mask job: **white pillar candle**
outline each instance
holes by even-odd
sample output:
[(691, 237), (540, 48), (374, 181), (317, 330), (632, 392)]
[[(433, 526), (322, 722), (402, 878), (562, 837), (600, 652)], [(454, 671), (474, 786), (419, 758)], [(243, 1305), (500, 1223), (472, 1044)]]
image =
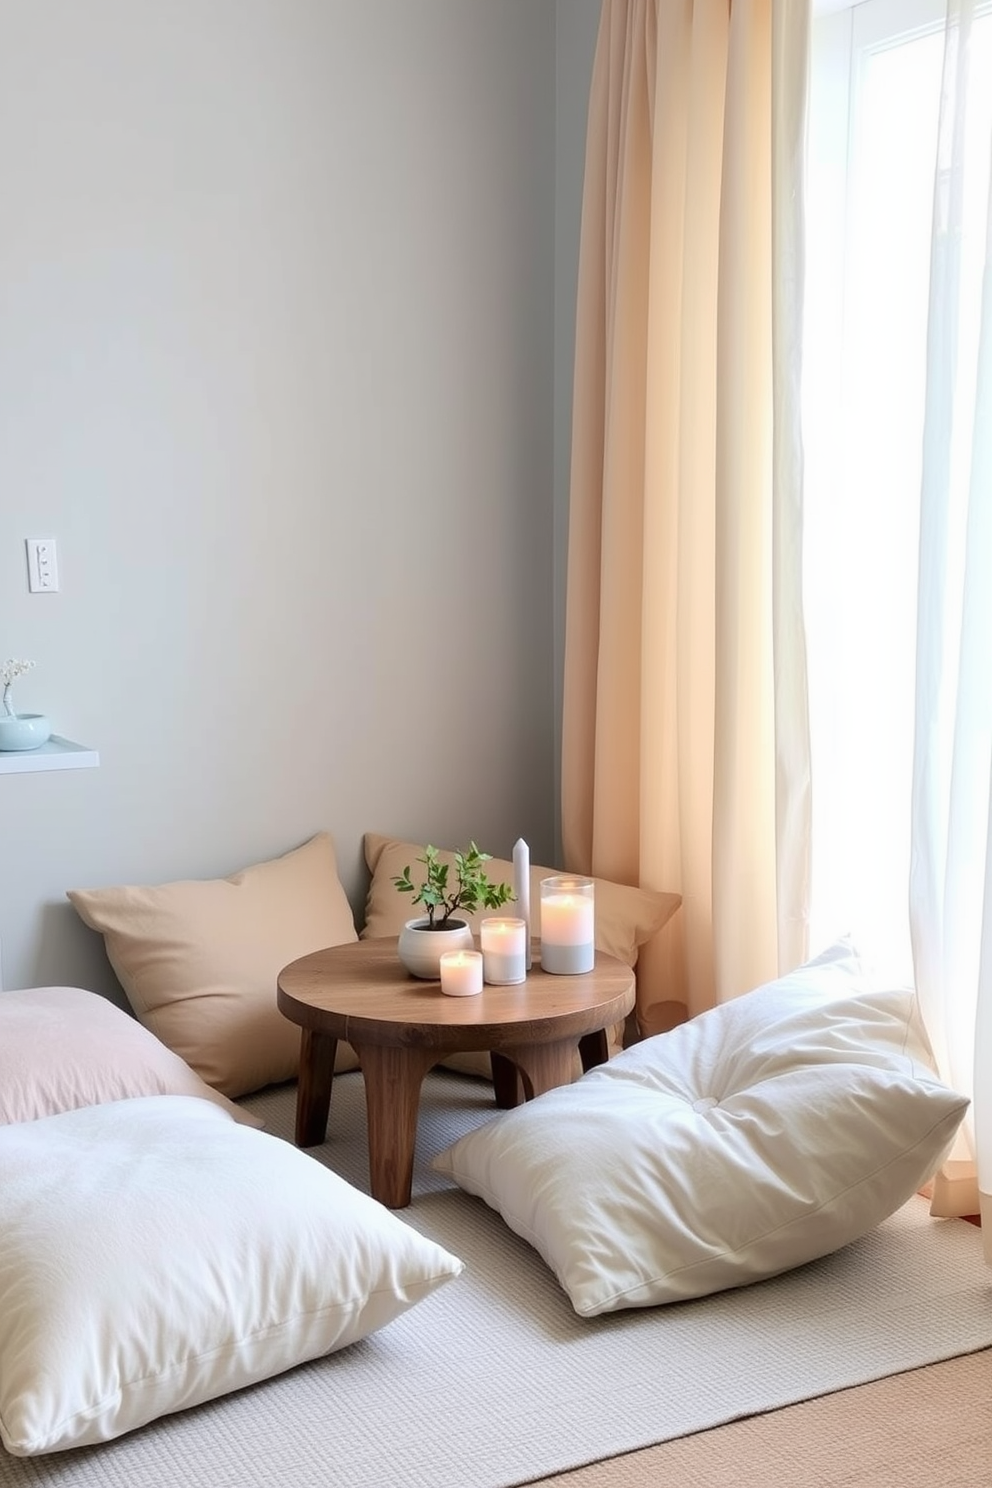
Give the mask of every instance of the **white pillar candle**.
[(494, 985), (507, 985), (521, 983), (526, 979), (526, 958), (525, 947), (527, 927), (523, 918), (486, 918), (480, 924), (480, 941), (482, 950), (484, 982)]
[(541, 961), (543, 970), (555, 974), (579, 974), (592, 970), (595, 962), (594, 933), (594, 882), (590, 879), (560, 876), (541, 880)]
[(455, 996), (466, 996), (481, 993), (483, 985), (483, 958), (480, 952), (472, 950), (446, 951), (440, 955), (440, 973), (441, 989), (444, 994)]
[(514, 893), (516, 902), (517, 914), (525, 922), (525, 970), (530, 970), (532, 962), (531, 951), (530, 869), (529, 852), (528, 844), (522, 839), (518, 839), (513, 850)]

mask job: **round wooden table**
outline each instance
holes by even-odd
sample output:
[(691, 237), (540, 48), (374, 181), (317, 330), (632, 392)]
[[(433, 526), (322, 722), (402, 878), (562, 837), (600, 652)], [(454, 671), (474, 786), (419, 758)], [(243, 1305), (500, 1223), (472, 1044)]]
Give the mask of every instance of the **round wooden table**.
[(277, 980), (277, 1004), (283, 1014), (302, 1029), (295, 1140), (303, 1148), (325, 1140), (337, 1040), (347, 1039), (360, 1059), (366, 1092), (371, 1193), (390, 1208), (404, 1208), (410, 1201), (418, 1106), (423, 1078), (429, 1069), (452, 1052), (490, 1051), (497, 1105), (508, 1107), (572, 1080), (577, 1049), (584, 1070), (608, 1058), (607, 1028), (623, 1021), (635, 1003), (634, 971), (621, 961), (597, 951), (593, 971), (577, 976), (544, 974), (537, 959), (525, 982), (514, 986), (485, 986), (481, 994), (458, 998), (441, 993), (440, 983), (413, 979), (398, 962), (395, 938), (365, 940), (325, 949), (296, 960), (281, 971)]

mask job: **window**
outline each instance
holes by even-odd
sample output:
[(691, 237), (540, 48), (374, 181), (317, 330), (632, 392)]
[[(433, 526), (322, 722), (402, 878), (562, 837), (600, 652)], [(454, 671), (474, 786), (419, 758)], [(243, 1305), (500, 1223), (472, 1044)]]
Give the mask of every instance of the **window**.
[[(806, 532), (804, 569), (809, 657), (813, 798), (811, 952), (847, 930), (902, 974), (909, 974), (908, 886), (915, 677), (917, 569), (930, 252), (944, 40), (944, 0), (869, 0), (814, 20), (810, 104), (804, 405), (806, 456)], [(976, 348), (992, 119), (992, 88), (973, 89), (968, 101), (966, 152), (974, 167), (964, 209), (972, 226), (962, 264), (962, 294), (973, 297)], [(992, 78), (992, 16), (985, 5), (972, 30), (973, 78)]]

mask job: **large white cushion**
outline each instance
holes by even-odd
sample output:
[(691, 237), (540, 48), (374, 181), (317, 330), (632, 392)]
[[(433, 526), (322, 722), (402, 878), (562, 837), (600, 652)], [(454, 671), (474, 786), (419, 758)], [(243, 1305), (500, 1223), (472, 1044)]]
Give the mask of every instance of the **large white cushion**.
[(568, 1085), (494, 1119), (434, 1158), (434, 1166), (499, 1211), (510, 1227), (540, 1251), (581, 1315), (692, 1298), (768, 1277), (833, 1251), (874, 1227), (908, 1199), (940, 1164), (968, 1103), (934, 1077), (911, 991), (873, 989), (850, 949), (842, 945), (799, 971), (645, 1041)]
[(388, 1323), (463, 1269), (459, 1260), (287, 1142), (237, 1123), (208, 1101), (181, 1095), (119, 1101), (0, 1128), (0, 1435), (9, 1453), (25, 1456), (106, 1441), (160, 1416), (222, 1395), (354, 1342)]

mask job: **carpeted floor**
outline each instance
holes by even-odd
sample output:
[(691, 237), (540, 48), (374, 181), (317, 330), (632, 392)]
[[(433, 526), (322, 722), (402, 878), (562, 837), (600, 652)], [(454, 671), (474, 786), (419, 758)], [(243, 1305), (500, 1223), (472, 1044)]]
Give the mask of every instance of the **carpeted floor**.
[[(911, 1485), (915, 1451), (896, 1455), (933, 1400), (944, 1413), (960, 1388), (989, 1401), (989, 1348), (992, 1343), (992, 1274), (982, 1262), (980, 1232), (957, 1221), (933, 1222), (918, 1199), (857, 1244), (782, 1278), (696, 1302), (580, 1320), (543, 1262), (484, 1205), (450, 1186), (427, 1167), (432, 1152), (493, 1113), (490, 1089), (480, 1082), (436, 1072), (425, 1082), (413, 1203), (402, 1217), (463, 1257), (466, 1273), (382, 1331), (347, 1350), (203, 1407), (174, 1415), (107, 1446), (28, 1461), (0, 1456), (0, 1488), (384, 1488), (504, 1488), (542, 1478), (559, 1488), (647, 1488), (648, 1484), (704, 1485)], [(367, 1188), (363, 1086), (357, 1073), (335, 1081), (329, 1138), (313, 1155)], [(275, 1136), (291, 1139), (295, 1093), (290, 1086), (248, 1099)], [(927, 1484), (956, 1482), (943, 1455), (928, 1464)], [(971, 1471), (971, 1484), (992, 1483), (992, 1471)], [(978, 1455), (988, 1446), (987, 1427), (975, 1440)], [(898, 1476), (883, 1476), (894, 1461), (904, 1461)]]

